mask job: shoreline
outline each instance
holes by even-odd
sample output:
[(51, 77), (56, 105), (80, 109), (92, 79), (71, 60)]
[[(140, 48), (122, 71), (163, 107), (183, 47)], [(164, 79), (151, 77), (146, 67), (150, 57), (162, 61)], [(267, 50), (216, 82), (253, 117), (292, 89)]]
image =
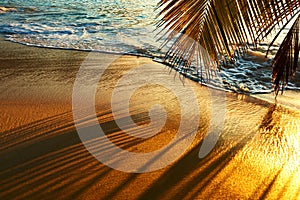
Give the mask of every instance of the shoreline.
[[(200, 83), (196, 81), (191, 78), (187, 77), (183, 74), (180, 74), (178, 71), (178, 75), (193, 81), (201, 86), (208, 87), (215, 90), (219, 90), (224, 92), (231, 93), (239, 95), (245, 95), (250, 96), (256, 98), (260, 100), (266, 101), (269, 103), (275, 103), (284, 107), (292, 109), (300, 109), (300, 102), (297, 102), (297, 99), (300, 99), (300, 91), (298, 90), (289, 90), (291, 89), (284, 90), (283, 94), (282, 95), (280, 91), (276, 99), (273, 92), (267, 93), (269, 92), (261, 93), (238, 93), (238, 92), (220, 88)], [(151, 58), (153, 62), (155, 62), (166, 66), (171, 70), (175, 70), (171, 67), (170, 67), (164, 63), (153, 59), (154, 57), (150, 55), (140, 55), (133, 53), (125, 53), (109, 52), (97, 50), (88, 50), (68, 48), (52, 47), (42, 46), (16, 42), (17, 41), (13, 41), (6, 39), (4, 35), (0, 35), (0, 41), (2, 41), (14, 43), (18, 45), (22, 45), (26, 47), (31, 47), (45, 49), (53, 50), (72, 51), (85, 53), (87, 54), (92, 52), (94, 53), (98, 53), (110, 55), (119, 55), (139, 57), (147, 58)]]
[(280, 92), (275, 100), (275, 96), (273, 93), (269, 94), (258, 94), (250, 95), (258, 99), (266, 101), (272, 104), (276, 103), (276, 104), (292, 110), (300, 110), (300, 91), (296, 90), (285, 90), (282, 95)]
[[(5, 36), (0, 34), (0, 40), (5, 41), (6, 41), (29, 47), (43, 48), (48, 49), (57, 50), (72, 51), (76, 51), (86, 53), (100, 53), (110, 55), (125, 55), (141, 57), (147, 58), (151, 58), (153, 62), (155, 62), (161, 64), (170, 68), (170, 70), (174, 70), (178, 71), (178, 74), (203, 86), (209, 87), (213, 89), (219, 90), (232, 93), (242, 94), (257, 97), (261, 99), (268, 100), (268, 102), (271, 98), (265, 96), (273, 93), (272, 89), (269, 90), (272, 92), (264, 91), (255, 91), (251, 93), (248, 92), (224, 88), (208, 83), (201, 83), (200, 78), (190, 74), (191, 73), (182, 73), (165, 62), (160, 60), (159, 59), (163, 58), (160, 56), (156, 56), (148, 54), (140, 54), (137, 52), (132, 53), (128, 52), (113, 52), (97, 50), (87, 49), (66, 48), (62, 47), (45, 46), (20, 42), (15, 41), (7, 39)], [(286, 89), (285, 88), (284, 93), (288, 93), (288, 97), (292, 94), (300, 93), (300, 89), (294, 90), (296, 89)], [(284, 105), (283, 101), (279, 101), (281, 105)], [(292, 93), (288, 92), (292, 90)], [(279, 95), (277, 96), (281, 96), (283, 95)], [(299, 107), (297, 104), (297, 108)], [(261, 54), (260, 57), (262, 56)]]
[[(208, 88), (186, 79), (182, 82), (174, 72), (148, 58), (125, 55), (121, 56), (96, 53), (88, 60), (89, 53), (75, 51), (30, 47), (7, 41), (0, 41), (1, 79), (0, 92), (0, 107), (2, 115), (0, 117), (0, 148), (0, 198), (5, 199), (96, 199), (193, 199), (197, 198), (208, 199), (243, 199), (267, 197), (271, 199), (279, 195), (283, 198), (292, 198), (297, 196), (299, 189), (298, 178), (300, 174), (298, 167), (300, 156), (296, 145), (300, 140), (299, 136), (300, 112), (296, 109), (287, 109), (283, 106), (242, 94), (226, 93)], [(172, 92), (158, 86), (141, 88), (135, 92), (130, 101), (130, 114), (125, 113), (127, 107), (122, 107), (114, 114), (111, 109), (111, 95), (120, 78), (139, 65), (151, 65), (142, 72), (154, 77), (167, 75), (166, 83), (174, 83), (179, 96), (186, 96), (185, 90), (190, 87), (195, 94), (200, 111), (196, 113), (192, 106), (188, 108), (185, 118), (192, 120), (199, 114), (199, 126), (193, 143), (177, 161), (159, 170), (141, 174), (121, 172), (108, 167), (96, 160), (82, 144), (74, 125), (72, 102), (73, 86), (79, 68), (85, 63), (91, 70), (86, 73), (83, 80), (87, 87), (93, 79), (93, 69), (104, 68), (111, 63), (102, 78), (96, 96), (97, 123), (103, 128), (110, 140), (122, 148), (134, 152), (150, 152), (161, 148), (171, 141), (179, 128), (181, 111), (179, 102)], [(160, 133), (147, 140), (131, 138), (116, 125), (115, 118), (124, 118), (131, 117), (136, 124), (143, 125), (149, 123), (149, 108), (160, 102), (165, 108), (168, 118)], [(199, 159), (198, 154), (205, 135), (217, 125), (212, 123), (212, 109), (222, 109), (225, 103), (226, 115), (221, 135), (214, 149), (206, 157)], [(144, 84), (145, 80), (137, 80), (132, 76), (126, 76), (124, 90)], [(99, 138), (100, 143), (93, 143), (93, 148), (100, 152), (109, 151), (108, 146)], [(94, 127), (88, 116), (77, 123), (82, 128)], [(279, 193), (284, 189), (285, 194)], [(148, 134), (147, 130), (141, 134)]]
[(135, 56), (139, 56), (147, 58), (154, 58), (154, 56), (142, 54), (138, 54), (125, 52), (124, 53), (118, 52), (113, 52), (97, 50), (87, 49), (82, 49), (70, 48), (56, 47), (48, 46), (44, 46), (33, 44), (19, 42), (11, 40), (4, 38), (6, 37), (0, 34), (0, 36), (1, 40), (11, 42), (16, 44), (23, 45), (29, 47), (43, 48), (48, 49), (56, 50), (73, 51), (77, 51), (86, 53), (90, 53), (90, 52), (106, 54), (111, 55), (124, 55)]

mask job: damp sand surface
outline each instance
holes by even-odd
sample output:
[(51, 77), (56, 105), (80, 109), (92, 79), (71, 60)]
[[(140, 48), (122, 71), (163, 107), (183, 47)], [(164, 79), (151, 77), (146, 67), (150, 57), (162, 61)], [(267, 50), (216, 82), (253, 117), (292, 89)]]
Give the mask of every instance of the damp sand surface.
[[(185, 199), (298, 199), (300, 194), (299, 170), (300, 150), (300, 118), (298, 93), (288, 91), (275, 102), (272, 94), (260, 95), (255, 97), (213, 90), (183, 78), (165, 66), (155, 63), (149, 58), (131, 56), (95, 53), (89, 54), (88, 52), (30, 47), (2, 40), (0, 46), (0, 150), (0, 199)], [(199, 120), (199, 125), (192, 143), (176, 161), (161, 169), (145, 173), (127, 173), (107, 167), (90, 154), (82, 143), (75, 127), (83, 129), (100, 125), (111, 142), (130, 152), (141, 153), (151, 152), (163, 148), (173, 140), (179, 129), (182, 119)], [(82, 74), (81, 79), (87, 88), (95, 81), (94, 69), (102, 69), (103, 74), (97, 87), (95, 102), (96, 119), (86, 116), (74, 122), (72, 104), (73, 86), (81, 65), (88, 66), (89, 70)], [(120, 129), (116, 123), (116, 119), (131, 117), (137, 125), (144, 126), (151, 123), (148, 110), (155, 104), (163, 105), (167, 118), (165, 124), (155, 135), (147, 139), (133, 137), (126, 134), (126, 128)], [(129, 100), (129, 109), (120, 98), (118, 110), (113, 113), (111, 106), (111, 97), (116, 86), (126, 93), (127, 89), (137, 88)], [(206, 157), (199, 159), (198, 154), (206, 133), (217, 133), (220, 129), (221, 134), (215, 147)], [(176, 86), (176, 91), (157, 84), (142, 85), (148, 80), (138, 79), (134, 74), (126, 76), (132, 69), (145, 65), (150, 67), (140, 73), (140, 77), (163, 77), (164, 84)], [(184, 97), (188, 89), (192, 90), (197, 100), (199, 111), (192, 106), (188, 107), (183, 117), (179, 97)], [(100, 143), (104, 138), (97, 138), (92, 145), (100, 152), (109, 151), (106, 143)], [(223, 126), (213, 119), (214, 113), (226, 109)], [(145, 129), (140, 135), (151, 134), (152, 129)], [(118, 82), (122, 77), (127, 77), (123, 82)], [(86, 107), (78, 107), (84, 112)], [(159, 162), (157, 157), (152, 163)]]

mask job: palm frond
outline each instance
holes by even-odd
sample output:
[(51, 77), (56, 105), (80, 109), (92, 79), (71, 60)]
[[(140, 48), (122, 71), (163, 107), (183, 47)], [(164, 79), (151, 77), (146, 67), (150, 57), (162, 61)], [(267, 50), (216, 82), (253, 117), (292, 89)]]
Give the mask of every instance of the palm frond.
[(274, 90), (276, 94), (277, 95), (281, 88), (283, 92), (283, 90), (285, 85), (289, 84), (288, 83), (289, 78), (295, 74), (299, 63), (299, 55), (300, 45), (299, 36), (300, 16), (298, 16), (298, 17), (289, 31), (282, 43), (274, 59), (273, 60), (272, 66), (273, 66), (272, 78), (274, 85)]
[(210, 56), (216, 63), (214, 64), (203, 62), (205, 67), (214, 68), (220, 64), (220, 61), (226, 61), (244, 51), (248, 44), (255, 44), (261, 41), (273, 31), (276, 27), (279, 28), (283, 26), (295, 15), (300, 12), (300, 0), (289, 0), (161, 0), (159, 5), (162, 9), (160, 15), (163, 16), (158, 26), (168, 30), (165, 34), (166, 39), (163, 45), (173, 42), (166, 55), (166, 60), (172, 65), (181, 65), (188, 67), (195, 57), (204, 61), (210, 59), (202, 57), (203, 52), (199, 51), (198, 45), (203, 46)]

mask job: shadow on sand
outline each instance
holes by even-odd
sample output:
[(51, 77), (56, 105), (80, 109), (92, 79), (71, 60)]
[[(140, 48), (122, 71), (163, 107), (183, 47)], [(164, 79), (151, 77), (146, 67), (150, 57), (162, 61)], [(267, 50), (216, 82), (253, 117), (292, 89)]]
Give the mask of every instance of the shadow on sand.
[[(130, 174), (110, 169), (99, 162), (86, 150), (76, 132), (71, 112), (63, 113), (16, 128), (1, 134), (0, 195), (1, 199), (51, 199), (55, 198), (64, 199), (88, 198), (99, 199), (192, 199), (201, 198), (206, 199), (229, 198), (237, 199), (241, 198), (262, 199), (272, 197), (273, 193), (279, 198), (297, 198), (300, 192), (299, 182), (297, 178), (300, 172), (297, 164), (290, 166), (299, 158), (295, 151), (291, 153), (292, 144), (287, 142), (293, 135), (297, 139), (299, 115), (293, 116), (283, 108), (270, 105), (269, 109), (263, 117), (259, 128), (238, 138), (227, 147), (228, 141), (219, 141), (215, 149), (203, 159), (198, 159), (198, 154), (203, 138), (201, 132), (206, 132), (205, 127), (201, 127), (192, 148), (182, 157), (173, 164), (164, 169), (149, 173), (139, 174)], [(101, 117), (100, 124), (110, 140), (124, 149), (130, 149), (142, 143), (146, 140), (132, 138), (122, 133), (112, 118), (110, 110), (97, 114)], [(259, 159), (286, 155), (286, 157), (276, 157), (281, 162), (270, 171), (259, 170), (267, 164)], [(107, 146), (103, 143), (99, 140), (91, 142), (100, 153)], [(263, 149), (264, 145), (275, 145), (284, 152), (274, 154), (272, 147), (267, 151)], [(143, 121), (147, 121), (147, 113), (137, 113), (136, 117)], [(257, 176), (258, 181), (253, 184), (250, 178), (247, 183), (245, 176), (253, 177)], [(248, 156), (253, 152), (257, 153), (259, 162), (253, 162), (254, 157)], [(91, 119), (87, 117), (79, 123), (84, 123)], [(262, 171), (262, 175), (258, 173)], [(241, 192), (240, 188), (244, 188)]]

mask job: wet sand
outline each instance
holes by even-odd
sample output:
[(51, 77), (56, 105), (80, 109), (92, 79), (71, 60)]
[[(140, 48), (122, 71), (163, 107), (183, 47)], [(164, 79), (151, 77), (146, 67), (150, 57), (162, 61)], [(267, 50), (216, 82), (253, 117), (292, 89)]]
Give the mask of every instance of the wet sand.
[[(0, 41), (0, 92), (0, 149), (0, 199), (266, 199), (299, 199), (300, 193), (299, 169), (300, 151), (300, 113), (295, 93), (280, 98), (276, 106), (270, 95), (262, 95), (258, 98), (212, 90), (182, 78), (166, 67), (151, 61), (151, 59), (132, 56), (121, 56), (97, 53), (93, 54), (93, 59), (85, 60), (90, 55), (86, 52), (29, 47), (5, 41)], [(72, 105), (72, 98), (74, 82), (79, 69), (84, 63), (92, 69), (85, 74), (85, 83), (88, 89), (93, 73), (93, 68), (103, 68), (114, 59), (114, 61), (105, 72), (98, 86), (96, 97), (96, 108), (97, 120), (92, 121), (88, 116), (76, 121), (77, 126), (82, 129), (95, 126), (95, 122), (101, 125), (109, 140), (127, 151), (141, 153), (150, 152), (164, 147), (174, 138), (179, 127), (181, 118), (180, 101), (171, 91), (157, 85), (145, 86), (136, 91), (130, 100), (130, 114), (134, 122), (142, 126), (150, 122), (148, 110), (151, 106), (158, 103), (163, 105), (167, 114), (167, 121), (159, 133), (148, 139), (134, 138), (128, 135), (116, 125), (115, 119), (130, 117), (125, 113), (126, 107), (122, 107), (113, 115), (110, 102), (112, 93), (119, 79), (131, 69), (141, 65), (153, 66), (142, 72), (151, 76), (166, 74), (177, 88), (179, 96), (184, 96), (188, 86), (192, 89), (198, 101), (199, 113), (190, 107), (184, 118), (193, 120), (199, 114), (199, 125), (193, 143), (177, 161), (162, 169), (146, 173), (127, 173), (112, 169), (102, 164), (89, 153), (80, 139), (74, 125)], [(204, 138), (208, 131), (217, 131), (212, 116), (213, 109), (221, 109), (226, 104), (226, 114), (222, 133), (215, 148), (206, 157), (199, 159), (198, 154)], [(127, 76), (127, 84), (121, 85), (124, 89), (141, 85), (143, 80), (136, 81), (131, 76)], [(106, 144), (100, 138), (91, 144), (100, 153), (105, 150)], [(153, 130), (150, 129), (141, 133), (146, 135)], [(211, 93), (215, 94), (213, 101)]]

